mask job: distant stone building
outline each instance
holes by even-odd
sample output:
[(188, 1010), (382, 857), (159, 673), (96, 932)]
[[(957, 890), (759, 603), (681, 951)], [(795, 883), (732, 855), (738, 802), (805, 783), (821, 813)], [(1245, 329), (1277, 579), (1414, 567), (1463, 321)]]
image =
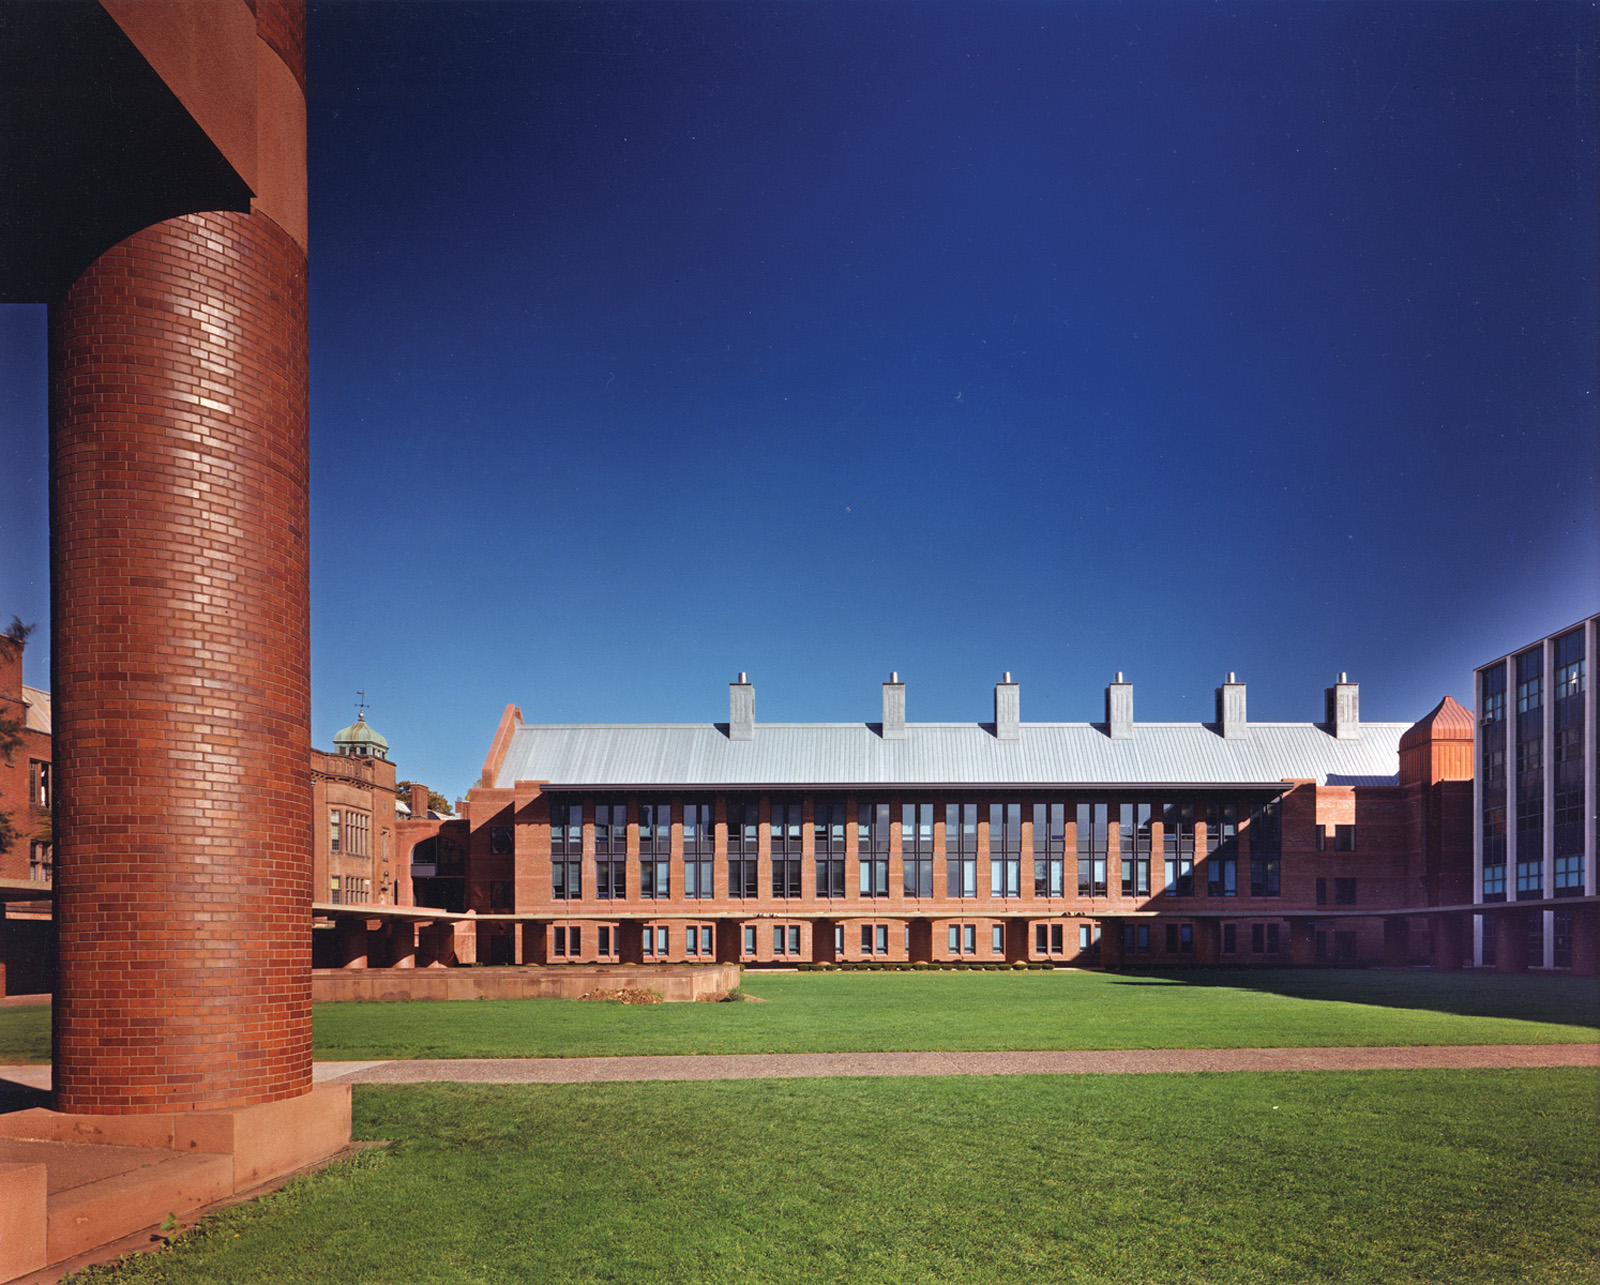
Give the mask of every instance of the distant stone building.
[(311, 749), (312, 806), (314, 823), (314, 901), (336, 905), (389, 905), (395, 902), (394, 847), (396, 831), (396, 768), (388, 757), (388, 741), (365, 722), (363, 710), (355, 723), (334, 735), (334, 752)]

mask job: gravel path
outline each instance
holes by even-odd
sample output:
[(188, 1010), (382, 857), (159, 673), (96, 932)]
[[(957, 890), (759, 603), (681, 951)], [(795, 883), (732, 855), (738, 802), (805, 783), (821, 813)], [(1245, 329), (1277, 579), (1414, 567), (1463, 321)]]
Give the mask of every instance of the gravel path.
[(1419, 1069), (1582, 1066), (1600, 1067), (1600, 1044), (1529, 1045), (1016, 1052), (925, 1052), (593, 1057), (583, 1058), (411, 1060), (376, 1063), (317, 1063), (318, 1080), (364, 1084), (438, 1082), (509, 1083), (568, 1083), (657, 1080), (704, 1080), (870, 1076), (1175, 1073), (1253, 1071)]

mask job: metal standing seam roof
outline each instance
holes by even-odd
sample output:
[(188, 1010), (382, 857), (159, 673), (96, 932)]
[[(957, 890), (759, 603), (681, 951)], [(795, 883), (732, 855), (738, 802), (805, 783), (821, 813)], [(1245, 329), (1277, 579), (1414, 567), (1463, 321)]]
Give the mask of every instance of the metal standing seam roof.
[(1250, 723), (1245, 739), (1225, 740), (1212, 724), (1135, 724), (1133, 738), (1113, 741), (1099, 723), (1023, 723), (1018, 741), (999, 741), (988, 724), (908, 723), (903, 741), (883, 741), (875, 723), (757, 724), (753, 741), (730, 741), (724, 724), (521, 725), (516, 728), (495, 784), (508, 789), (518, 780), (548, 781), (553, 788), (906, 785), (1149, 786), (1270, 786), (1292, 778), (1334, 785), (1396, 785), (1399, 739), (1411, 724), (1362, 723), (1359, 739), (1340, 741), (1318, 724)]

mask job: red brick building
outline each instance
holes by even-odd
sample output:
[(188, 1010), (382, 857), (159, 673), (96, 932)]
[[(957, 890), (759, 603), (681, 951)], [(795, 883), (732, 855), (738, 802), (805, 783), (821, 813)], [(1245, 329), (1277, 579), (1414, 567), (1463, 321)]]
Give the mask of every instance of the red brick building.
[(446, 874), (440, 863), (444, 826), (408, 845), (417, 905), (444, 905), (429, 894), (447, 876), (476, 921), (477, 958), (499, 962), (714, 960), (766, 965), (851, 960), (1099, 963), (1104, 965), (1302, 963), (1463, 965), (1470, 949), (1457, 917), (1440, 912), (1470, 900), (1472, 716), (1449, 697), (1416, 725), (1360, 722), (1357, 687), (1343, 676), (1326, 692), (1323, 722), (1249, 723), (1243, 684), (1227, 677), (1211, 724), (1135, 724), (1129, 682), (1108, 685), (1104, 723), (1024, 724), (1018, 685), (1007, 676), (995, 689), (992, 723), (907, 723), (904, 683), (886, 682), (879, 723), (756, 724), (753, 687), (742, 676), (730, 688), (729, 722), (646, 726), (535, 726), (508, 706), (454, 836), (458, 861)]
[(0, 853), (0, 880), (24, 880), (49, 884), (53, 876), (51, 812), (54, 787), (51, 730), (51, 694), (22, 683), (24, 642), (0, 633), (0, 718), (21, 723), (21, 743), (8, 758), (0, 755), (0, 812), (8, 815), (14, 836), (8, 849)]
[(335, 734), (333, 753), (311, 749), (314, 901), (332, 905), (395, 904), (394, 846), (396, 841), (396, 768), (389, 759), (387, 741), (366, 723), (362, 712), (356, 723)]

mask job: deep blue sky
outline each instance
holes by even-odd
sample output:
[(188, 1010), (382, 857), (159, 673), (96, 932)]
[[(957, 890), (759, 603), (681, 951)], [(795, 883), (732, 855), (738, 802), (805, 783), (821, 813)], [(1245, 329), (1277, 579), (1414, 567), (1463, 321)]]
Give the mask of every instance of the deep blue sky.
[[(1366, 719), (1414, 720), (1448, 692), (1469, 704), (1472, 666), (1600, 608), (1595, 4), (876, 4), (314, 5), (310, 22), (314, 741), (326, 747), (364, 689), (402, 772), (456, 795), (474, 781), (505, 703), (538, 722), (723, 720), (729, 679), (749, 670), (761, 721), (875, 720), (880, 682), (900, 670), (912, 720), (985, 720), (1002, 669), (1021, 681), (1025, 720), (1098, 720), (1111, 672), (1127, 672), (1139, 720), (1210, 719), (1214, 685), (1236, 669), (1257, 720), (1320, 719), (1322, 689), (1343, 669), (1360, 682)], [(46, 626), (42, 310), (0, 308), (0, 427), (21, 463), (0, 477), (0, 610)], [(47, 685), (46, 646), (30, 649), (29, 682)]]

